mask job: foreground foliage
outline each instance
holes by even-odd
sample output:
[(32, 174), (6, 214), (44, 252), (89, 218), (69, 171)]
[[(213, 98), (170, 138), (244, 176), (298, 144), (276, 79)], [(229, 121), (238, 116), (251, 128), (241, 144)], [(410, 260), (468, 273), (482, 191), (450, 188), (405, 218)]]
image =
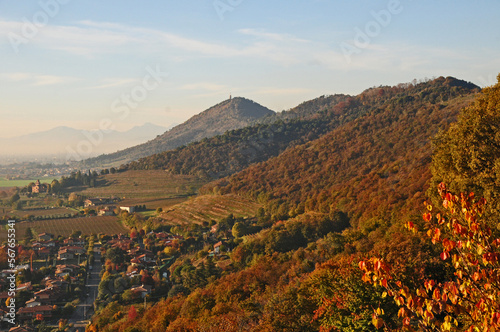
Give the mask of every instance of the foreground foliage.
[[(391, 266), (382, 260), (374, 258), (368, 261), (360, 261), (359, 266), (364, 273), (362, 278), (366, 282), (379, 285), (387, 290), (384, 294), (391, 296), (400, 308), (398, 315), (403, 321), (404, 329), (411, 331), (415, 330), (438, 331), (464, 330), (471, 331), (498, 331), (500, 326), (500, 238), (497, 231), (489, 227), (483, 215), (486, 203), (484, 198), (476, 199), (472, 193), (468, 195), (463, 194), (455, 195), (450, 193), (442, 183), (438, 190), (444, 209), (444, 214), (434, 212), (432, 205), (427, 206), (428, 212), (424, 214), (424, 232), (431, 240), (433, 244), (443, 249), (439, 257), (445, 261), (449, 261), (454, 270), (454, 276), (442, 282), (429, 278), (419, 287), (411, 289), (403, 285), (393, 274)], [(373, 316), (373, 324), (378, 328), (384, 325), (382, 310), (377, 309)], [(408, 222), (406, 227), (416, 233), (423, 230), (412, 222)]]

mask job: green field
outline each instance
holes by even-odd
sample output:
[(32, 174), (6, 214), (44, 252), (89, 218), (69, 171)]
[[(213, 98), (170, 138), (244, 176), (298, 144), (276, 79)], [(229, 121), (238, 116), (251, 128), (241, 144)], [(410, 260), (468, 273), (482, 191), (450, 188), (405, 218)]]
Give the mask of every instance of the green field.
[[(32, 182), (34, 182), (37, 180), (8, 180), (4, 178), (0, 178), (0, 188), (18, 187), (22, 187), (26, 186)], [(42, 183), (49, 182), (53, 181), (52, 180), (48, 181), (49, 180), (41, 180)]]
[[(19, 240), (24, 239), (28, 226), (34, 229), (36, 233), (41, 233), (46, 232), (54, 234), (56, 236), (60, 235), (67, 237), (75, 231), (81, 231), (83, 235), (97, 234), (101, 233), (113, 235), (113, 234), (128, 233), (128, 229), (121, 224), (115, 216), (104, 216), (100, 217), (96, 216), (94, 217), (87, 217), (64, 219), (57, 219), (37, 221), (30, 222), (26, 221), (16, 223), (16, 239)], [(6, 241), (7, 237), (7, 231), (3, 228), (0, 232), (0, 242)]]

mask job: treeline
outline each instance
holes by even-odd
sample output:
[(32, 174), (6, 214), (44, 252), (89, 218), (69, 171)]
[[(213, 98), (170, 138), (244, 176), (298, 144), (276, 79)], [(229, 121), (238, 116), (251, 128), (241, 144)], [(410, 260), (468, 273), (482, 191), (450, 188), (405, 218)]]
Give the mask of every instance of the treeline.
[(407, 110), (414, 113), (424, 104), (443, 107), (452, 99), (479, 91), (475, 85), (451, 78), (440, 78), (433, 81), (416, 85), (401, 85), (393, 87), (382, 87), (369, 89), (355, 97), (340, 95), (319, 98), (302, 104), (291, 110), (265, 118), (258, 124), (237, 130), (229, 131), (224, 134), (172, 150), (141, 159), (128, 165), (129, 169), (163, 169), (176, 174), (188, 174), (212, 178), (218, 178), (239, 172), (254, 163), (262, 162), (280, 154), (288, 148), (300, 145), (314, 140), (331, 131), (366, 115), (375, 113), (383, 109)]
[[(362, 117), (350, 121), (313, 142), (291, 148), (274, 158), (204, 187), (204, 191), (218, 194), (233, 193), (252, 196), (266, 205), (259, 213), (262, 220), (273, 225), (237, 241), (230, 254), (231, 264), (221, 267), (220, 278), (207, 283), (183, 283), (206, 275), (206, 267), (190, 267), (190, 260), (180, 268), (175, 278), (185, 289), (145, 310), (138, 308), (139, 315), (125, 318), (115, 314), (129, 310), (127, 306), (109, 305), (93, 321), (89, 331), (358, 331), (378, 331), (379, 314), (386, 330), (402, 328), (401, 309), (404, 315), (413, 307), (409, 297), (401, 292), (404, 303), (403, 309), (383, 287), (381, 279), (375, 284), (365, 283), (359, 262), (367, 257), (379, 256), (391, 269), (400, 289), (417, 290), (420, 295), (425, 281), (431, 279), (438, 285), (458, 279), (449, 260), (442, 260), (442, 246), (434, 246), (421, 234), (413, 234), (403, 228), (408, 219), (423, 229), (421, 217), (422, 205), (431, 176), (430, 165), (432, 156), (430, 138), (440, 130), (446, 130), (456, 118), (460, 108), (469, 104), (477, 91), (476, 87), (462, 81), (440, 78), (431, 82), (388, 88), (372, 88), (355, 98), (359, 106), (377, 100), (382, 104)], [(450, 149), (452, 154), (434, 161), (453, 165), (454, 155), (464, 148), (459, 145)], [(485, 149), (480, 140), (472, 140), (470, 147), (494, 152), (488, 158), (494, 158), (495, 150)], [(497, 121), (498, 103), (485, 118)], [(470, 173), (479, 179), (488, 168), (481, 169)], [(423, 330), (416, 320), (408, 320), (414, 330)], [(440, 324), (444, 316), (437, 314), (431, 320)], [(466, 322), (469, 315), (455, 315), (461, 322)], [(482, 133), (481, 128), (472, 126), (474, 133)], [(447, 169), (435, 164), (435, 170)], [(435, 295), (425, 292), (429, 300)], [(457, 177), (451, 180), (460, 182), (460, 173)], [(496, 135), (491, 129), (486, 136)], [(443, 176), (440, 171), (433, 176)]]
[[(274, 221), (285, 219), (310, 211), (329, 213), (336, 210), (348, 211), (356, 227), (361, 220), (393, 218), (392, 211), (396, 208), (407, 212), (419, 207), (425, 196), (427, 182), (430, 177), (431, 143), (430, 139), (440, 131), (448, 128), (450, 123), (455, 120), (460, 109), (472, 101), (476, 90), (457, 88), (457, 83), (443, 79), (437, 90), (441, 93), (434, 96), (435, 82), (423, 83), (416, 87), (409, 88), (389, 99), (379, 108), (334, 130), (315, 141), (289, 149), (276, 158), (250, 167), (230, 177), (213, 182), (202, 188), (202, 192), (245, 194), (265, 204)], [(384, 87), (365, 91), (359, 98), (365, 100), (385, 94)], [(408, 97), (411, 90), (412, 102), (399, 105), (398, 100)], [(438, 99), (447, 99), (446, 103), (432, 103)]]

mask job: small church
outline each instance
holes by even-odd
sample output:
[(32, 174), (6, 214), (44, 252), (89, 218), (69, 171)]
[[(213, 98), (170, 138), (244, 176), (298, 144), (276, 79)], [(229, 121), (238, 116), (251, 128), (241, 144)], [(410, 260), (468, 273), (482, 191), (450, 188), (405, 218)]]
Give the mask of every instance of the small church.
[(48, 191), (48, 187), (47, 184), (41, 184), (39, 180), (37, 180), (32, 188), (32, 193), (44, 193)]

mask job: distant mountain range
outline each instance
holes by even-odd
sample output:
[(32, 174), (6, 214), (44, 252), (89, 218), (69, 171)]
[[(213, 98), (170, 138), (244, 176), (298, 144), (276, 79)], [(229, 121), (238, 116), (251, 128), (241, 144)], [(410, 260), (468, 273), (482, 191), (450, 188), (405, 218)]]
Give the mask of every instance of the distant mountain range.
[(0, 156), (4, 158), (9, 157), (13, 157), (19, 160), (25, 159), (34, 156), (38, 157), (45, 156), (47, 160), (52, 157), (67, 156), (69, 151), (77, 149), (82, 158), (86, 158), (106, 153), (113, 152), (131, 146), (146, 142), (165, 132), (169, 128), (149, 123), (134, 127), (129, 130), (121, 132), (114, 130), (105, 133), (94, 131), (88, 131), (62, 126), (48, 130), (11, 138), (0, 138)]
[(185, 122), (176, 126), (154, 139), (143, 144), (138, 145), (113, 153), (82, 161), (82, 166), (87, 167), (96, 167), (113, 166), (127, 163), (140, 158), (148, 156), (177, 148), (181, 146), (207, 138), (222, 134), (230, 130), (246, 127), (261, 119), (274, 116), (275, 112), (253, 101), (240, 97), (236, 97), (224, 101), (194, 116)]

